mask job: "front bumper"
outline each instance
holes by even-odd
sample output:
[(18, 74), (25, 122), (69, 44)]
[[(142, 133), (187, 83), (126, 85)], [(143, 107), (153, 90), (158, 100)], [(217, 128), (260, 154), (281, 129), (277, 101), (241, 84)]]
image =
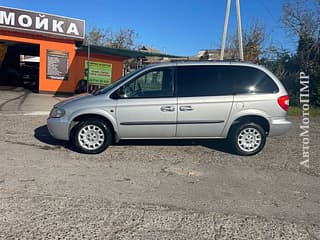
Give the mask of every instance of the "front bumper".
[(285, 118), (272, 118), (270, 122), (270, 127), (269, 136), (275, 136), (282, 135), (289, 131), (290, 127), (291, 127), (292, 123)]
[(69, 140), (69, 124), (67, 120), (62, 117), (63, 118), (48, 118), (47, 121), (47, 127), (51, 136), (57, 139), (62, 140)]

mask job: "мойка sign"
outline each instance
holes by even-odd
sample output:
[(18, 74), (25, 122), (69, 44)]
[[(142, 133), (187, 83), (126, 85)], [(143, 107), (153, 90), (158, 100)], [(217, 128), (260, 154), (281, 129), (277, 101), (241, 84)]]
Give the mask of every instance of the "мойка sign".
[(85, 24), (84, 20), (77, 19), (65, 17), (44, 13), (35, 12), (5, 7), (0, 6), (0, 29), (14, 30), (19, 31), (41, 34), (48, 34), (62, 36), (67, 38), (80, 39), (84, 39), (85, 28)]

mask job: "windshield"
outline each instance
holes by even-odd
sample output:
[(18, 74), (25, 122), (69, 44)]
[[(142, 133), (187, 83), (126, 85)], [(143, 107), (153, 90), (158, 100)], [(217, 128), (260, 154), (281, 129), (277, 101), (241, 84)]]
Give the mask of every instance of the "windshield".
[(138, 73), (144, 69), (145, 68), (141, 68), (139, 69), (134, 71), (126, 75), (112, 83), (106, 87), (97, 91), (93, 93), (93, 95), (97, 95), (104, 94), (120, 85), (130, 78), (132, 76)]

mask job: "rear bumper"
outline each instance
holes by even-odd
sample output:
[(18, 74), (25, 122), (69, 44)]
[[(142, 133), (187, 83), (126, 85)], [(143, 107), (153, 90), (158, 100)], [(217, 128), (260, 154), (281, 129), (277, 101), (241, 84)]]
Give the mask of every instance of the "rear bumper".
[(62, 118), (48, 118), (47, 121), (47, 127), (51, 136), (57, 139), (62, 140), (69, 140), (69, 126), (68, 121)]
[(270, 122), (270, 127), (269, 136), (276, 136), (285, 134), (290, 128), (292, 123), (285, 118), (272, 118)]

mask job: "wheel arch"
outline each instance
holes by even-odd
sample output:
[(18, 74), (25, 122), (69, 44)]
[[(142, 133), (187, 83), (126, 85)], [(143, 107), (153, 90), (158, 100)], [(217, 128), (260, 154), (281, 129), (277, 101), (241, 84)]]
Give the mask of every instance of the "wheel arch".
[(71, 118), (69, 126), (69, 138), (70, 138), (72, 131), (77, 124), (82, 121), (86, 119), (98, 119), (106, 123), (108, 127), (112, 130), (113, 135), (113, 139), (116, 140), (117, 138), (117, 131), (116, 124), (110, 119), (113, 119), (99, 113), (79, 113)]
[(265, 131), (265, 132), (267, 136), (270, 130), (270, 124), (266, 117), (261, 116), (252, 114), (253, 115), (249, 115), (241, 116), (235, 119), (231, 124), (230, 128), (229, 128), (227, 136), (231, 136), (230, 135), (234, 128), (243, 123), (255, 123), (261, 126)]

